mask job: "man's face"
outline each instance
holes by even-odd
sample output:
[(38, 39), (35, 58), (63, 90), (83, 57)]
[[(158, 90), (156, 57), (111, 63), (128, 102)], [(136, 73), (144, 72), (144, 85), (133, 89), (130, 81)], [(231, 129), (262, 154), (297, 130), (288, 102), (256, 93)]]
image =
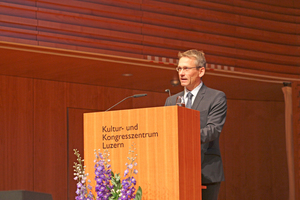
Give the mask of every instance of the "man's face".
[(197, 87), (201, 82), (201, 78), (204, 74), (205, 72), (205, 68), (203, 67), (199, 68), (201, 69), (194, 68), (196, 67), (194, 58), (183, 57), (179, 59), (178, 67), (179, 67), (183, 69), (186, 68), (190, 68), (192, 69), (182, 70), (178, 72), (180, 81), (182, 86), (185, 87), (190, 91)]

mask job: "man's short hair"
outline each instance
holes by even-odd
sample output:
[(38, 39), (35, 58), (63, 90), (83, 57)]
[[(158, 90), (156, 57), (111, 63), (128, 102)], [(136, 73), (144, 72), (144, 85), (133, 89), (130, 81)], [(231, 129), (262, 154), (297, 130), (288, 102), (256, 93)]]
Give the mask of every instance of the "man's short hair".
[(192, 49), (184, 52), (180, 52), (178, 53), (178, 57), (179, 59), (183, 57), (194, 58), (195, 58), (195, 64), (197, 68), (203, 67), (206, 68), (206, 60), (204, 54), (204, 52), (203, 51), (199, 51), (195, 49)]

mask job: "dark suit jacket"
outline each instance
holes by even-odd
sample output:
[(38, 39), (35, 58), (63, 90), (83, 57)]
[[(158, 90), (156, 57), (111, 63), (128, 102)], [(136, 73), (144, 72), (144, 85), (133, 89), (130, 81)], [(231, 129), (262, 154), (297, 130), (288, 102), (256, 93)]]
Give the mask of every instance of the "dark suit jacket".
[[(220, 152), (219, 143), (219, 139), (221, 131), (225, 122), (227, 109), (227, 103), (225, 94), (223, 92), (209, 88), (203, 84), (196, 97), (193, 104), (191, 109), (194, 109), (200, 111), (201, 140), (202, 179), (202, 183), (212, 183), (224, 181), (224, 177), (223, 166)], [(167, 98), (165, 106), (175, 105), (177, 96), (184, 96), (184, 91)]]

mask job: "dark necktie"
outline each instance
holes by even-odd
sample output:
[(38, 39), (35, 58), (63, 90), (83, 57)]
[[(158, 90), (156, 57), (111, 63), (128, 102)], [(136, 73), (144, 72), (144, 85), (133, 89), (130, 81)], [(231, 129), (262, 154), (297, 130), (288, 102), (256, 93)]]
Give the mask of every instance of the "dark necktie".
[(191, 108), (192, 104), (192, 100), (193, 94), (190, 92), (187, 93), (187, 99), (188, 97), (187, 102), (185, 107), (187, 108)]

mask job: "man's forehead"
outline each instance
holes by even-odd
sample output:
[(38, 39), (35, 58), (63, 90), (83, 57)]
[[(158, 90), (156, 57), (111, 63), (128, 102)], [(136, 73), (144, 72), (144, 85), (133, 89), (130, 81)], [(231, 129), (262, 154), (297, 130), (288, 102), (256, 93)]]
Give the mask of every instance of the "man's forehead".
[(179, 59), (178, 66), (184, 66), (191, 65), (189, 64), (195, 65), (195, 58), (193, 57), (182, 57)]

